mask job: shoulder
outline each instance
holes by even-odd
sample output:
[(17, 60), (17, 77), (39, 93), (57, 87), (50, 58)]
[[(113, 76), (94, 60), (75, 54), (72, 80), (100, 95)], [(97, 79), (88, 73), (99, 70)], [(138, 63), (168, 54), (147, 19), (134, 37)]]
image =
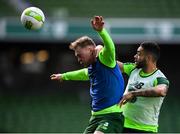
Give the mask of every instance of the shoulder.
[(158, 69), (154, 75), (155, 75), (154, 87), (155, 86), (161, 84), (167, 84), (165, 85), (169, 86), (169, 81), (165, 75), (161, 72), (162, 71)]
[(163, 72), (159, 69), (158, 69), (155, 74), (155, 75), (163, 77), (167, 78), (166, 77)]

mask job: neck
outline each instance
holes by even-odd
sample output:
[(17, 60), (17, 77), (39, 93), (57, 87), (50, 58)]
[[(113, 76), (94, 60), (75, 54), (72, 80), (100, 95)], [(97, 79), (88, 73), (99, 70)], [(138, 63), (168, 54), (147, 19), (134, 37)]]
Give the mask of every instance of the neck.
[(148, 64), (143, 68), (142, 69), (144, 73), (150, 73), (154, 72), (157, 68), (156, 63), (150, 63)]

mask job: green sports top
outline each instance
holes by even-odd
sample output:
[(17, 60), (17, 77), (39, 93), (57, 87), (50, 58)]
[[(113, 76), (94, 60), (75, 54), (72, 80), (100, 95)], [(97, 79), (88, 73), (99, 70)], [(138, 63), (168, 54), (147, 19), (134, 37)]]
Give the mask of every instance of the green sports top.
[[(147, 131), (157, 132), (158, 130), (158, 119), (161, 106), (163, 102), (164, 97), (136, 97), (131, 101), (127, 103), (122, 107), (124, 116), (125, 116), (125, 122), (124, 127), (129, 128)], [(163, 73), (158, 69), (153, 72), (149, 74), (144, 73), (140, 67), (140, 69), (136, 68), (135, 64), (133, 63), (125, 63), (124, 65), (123, 63), (124, 71), (129, 77), (125, 92), (126, 93), (129, 91), (135, 90), (134, 85), (139, 87), (137, 90), (140, 89), (148, 89), (157, 85), (161, 84), (165, 84), (169, 86), (169, 82)]]
[[(98, 57), (99, 61), (106, 66), (110, 68), (114, 68), (116, 65), (115, 51), (115, 47), (113, 42), (111, 38), (107, 32), (106, 29), (104, 29), (101, 31), (97, 33), (102, 37), (104, 46), (103, 49), (99, 52)], [(62, 74), (63, 80), (77, 80), (84, 81), (89, 80), (88, 68), (84, 68), (76, 71), (67, 72)], [(92, 110), (92, 115), (97, 115), (109, 113), (118, 112), (122, 112), (121, 108), (116, 104), (116, 105), (111, 106), (96, 112), (93, 112)]]

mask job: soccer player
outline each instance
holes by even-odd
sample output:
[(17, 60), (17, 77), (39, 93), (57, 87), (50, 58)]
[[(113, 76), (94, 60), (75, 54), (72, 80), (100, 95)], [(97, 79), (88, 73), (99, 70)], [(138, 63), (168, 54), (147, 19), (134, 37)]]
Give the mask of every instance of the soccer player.
[(123, 110), (123, 114), (125, 117), (124, 129), (123, 132), (126, 133), (144, 133), (149, 132), (149, 133), (158, 131), (158, 118), (163, 100), (166, 95), (169, 86), (169, 82), (165, 76), (157, 67), (157, 62), (159, 58), (160, 54), (160, 49), (158, 45), (156, 43), (152, 42), (145, 42), (141, 43), (137, 50), (137, 52), (135, 56), (134, 55), (135, 61), (135, 63), (123, 63), (119, 61), (118, 62), (120, 68), (122, 72), (126, 73), (129, 77), (126, 89), (123, 97), (120, 102), (120, 106), (124, 105), (123, 106), (122, 108)]
[(92, 100), (91, 104), (92, 110), (92, 115), (88, 125), (84, 132), (85, 133), (94, 133), (98, 134), (107, 133), (118, 133), (122, 132), (124, 123), (124, 118), (122, 114), (122, 111), (118, 104), (122, 97), (124, 92), (124, 80), (119, 67), (116, 61), (115, 56), (115, 47), (113, 42), (111, 38), (104, 27), (104, 21), (102, 16), (95, 16), (91, 21), (92, 26), (98, 33), (101, 37), (103, 41), (104, 47), (102, 48), (96, 45), (92, 39), (86, 36), (84, 36), (71, 43), (70, 49), (74, 50), (76, 56), (80, 64), (83, 64), (86, 68), (75, 71), (68, 72), (61, 74), (55, 74), (51, 75), (51, 80), (61, 80), (59, 81), (68, 80), (90, 80), (90, 93)]

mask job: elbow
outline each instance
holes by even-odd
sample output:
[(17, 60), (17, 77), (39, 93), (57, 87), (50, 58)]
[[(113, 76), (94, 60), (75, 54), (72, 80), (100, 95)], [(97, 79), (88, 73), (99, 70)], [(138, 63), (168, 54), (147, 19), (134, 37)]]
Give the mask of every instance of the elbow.
[(168, 90), (168, 86), (164, 84), (160, 85), (159, 84), (156, 88), (156, 90), (157, 96), (164, 97), (166, 96)]
[(163, 89), (165, 88), (161, 89), (159, 92), (159, 94), (161, 97), (165, 97), (167, 93), (167, 88)]
[(165, 97), (166, 96), (166, 92), (161, 92), (160, 95), (161, 97)]

